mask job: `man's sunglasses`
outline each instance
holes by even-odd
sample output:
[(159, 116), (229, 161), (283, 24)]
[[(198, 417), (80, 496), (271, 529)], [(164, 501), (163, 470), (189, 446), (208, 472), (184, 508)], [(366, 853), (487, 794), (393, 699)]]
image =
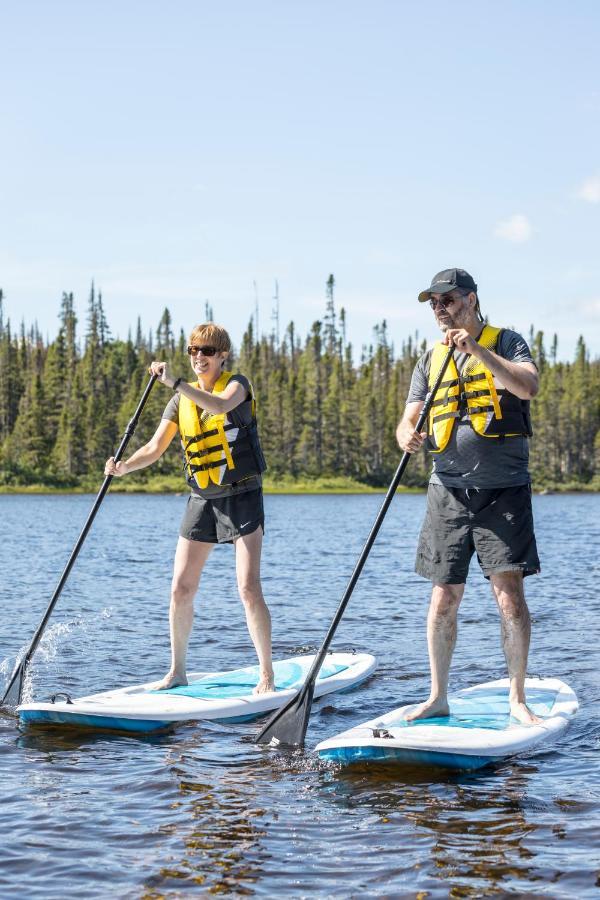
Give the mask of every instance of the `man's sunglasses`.
[(460, 298), (453, 296), (451, 296), (445, 299), (437, 298), (439, 299), (429, 299), (430, 308), (435, 309), (438, 305), (444, 309), (446, 309)]
[(187, 347), (187, 354), (190, 356), (196, 355), (200, 353), (207, 357), (211, 357), (215, 355), (218, 351), (216, 347), (212, 346), (205, 346), (191, 345)]

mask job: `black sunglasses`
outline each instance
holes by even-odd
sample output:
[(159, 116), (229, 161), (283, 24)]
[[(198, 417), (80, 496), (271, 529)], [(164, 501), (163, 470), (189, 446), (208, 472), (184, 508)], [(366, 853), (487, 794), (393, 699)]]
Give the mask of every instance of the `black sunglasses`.
[(435, 309), (437, 305), (441, 307), (445, 309), (461, 298), (453, 296), (451, 296), (445, 299), (432, 299), (430, 298), (429, 302), (430, 308)]
[(205, 346), (191, 345), (187, 347), (187, 355), (192, 356), (201, 353), (205, 356), (210, 357), (214, 356), (218, 351), (216, 347), (212, 346)]

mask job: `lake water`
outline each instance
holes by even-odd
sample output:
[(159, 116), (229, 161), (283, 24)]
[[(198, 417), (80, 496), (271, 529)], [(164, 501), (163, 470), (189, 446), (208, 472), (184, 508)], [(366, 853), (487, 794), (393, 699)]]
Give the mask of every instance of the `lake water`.
[[(281, 754), (245, 740), (260, 724), (185, 726), (157, 737), (139, 738), (109, 734), (19, 731), (14, 718), (0, 714), (0, 897), (167, 898), (213, 895), (276, 897), (478, 897), (501, 894), (573, 898), (598, 897), (600, 887), (600, 601), (598, 596), (600, 496), (535, 496), (534, 507), (543, 573), (525, 582), (534, 624), (529, 672), (564, 679), (575, 689), (582, 707), (569, 733), (551, 750), (473, 774), (379, 767), (344, 769), (319, 762), (310, 751), (319, 740), (400, 704), (417, 701), (428, 693), (425, 623), (429, 586), (411, 571), (425, 499), (422, 495), (396, 496), (334, 641), (333, 649), (357, 648), (377, 655), (377, 673), (356, 691), (327, 697), (312, 708), (305, 753)], [(162, 676), (169, 662), (167, 609), (172, 557), (184, 496), (107, 496), (33, 661), (30, 690), (40, 699), (59, 689), (77, 695)], [(380, 504), (381, 496), (267, 496), (263, 584), (273, 614), (275, 654), (280, 658), (321, 644)], [(88, 496), (1, 496), (0, 690), (20, 648), (29, 643), (94, 499)], [(232, 547), (214, 551), (199, 591), (190, 660), (193, 670), (232, 668), (254, 662), (235, 585)], [(504, 675), (497, 613), (488, 586), (474, 565), (463, 602), (451, 686), (456, 689)]]

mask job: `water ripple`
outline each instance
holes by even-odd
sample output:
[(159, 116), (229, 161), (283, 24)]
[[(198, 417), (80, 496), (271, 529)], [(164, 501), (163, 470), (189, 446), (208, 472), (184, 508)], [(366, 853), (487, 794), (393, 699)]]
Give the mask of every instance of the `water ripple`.
[[(399, 704), (417, 701), (428, 689), (425, 626), (428, 588), (411, 570), (424, 504), (423, 496), (396, 498), (335, 638), (336, 647), (366, 649), (379, 656), (378, 672), (358, 690), (322, 699), (312, 711), (306, 753), (278, 754), (250, 742), (258, 724), (189, 726), (151, 737), (70, 732), (19, 731), (14, 717), (0, 714), (0, 757), (2, 764), (0, 895), (37, 898), (82, 897), (176, 898), (208, 895), (318, 897), (489, 896), (596, 897), (600, 880), (600, 667), (596, 636), (600, 602), (596, 589), (598, 530), (600, 499), (594, 496), (534, 497), (543, 575), (526, 581), (534, 628), (530, 670), (563, 678), (578, 692), (582, 710), (565, 739), (552, 750), (472, 774), (378, 765), (347, 768), (321, 762), (309, 750), (321, 739)], [(179, 497), (112, 496), (104, 503), (33, 661), (28, 691), (41, 698), (59, 689), (80, 694), (161, 676), (169, 663), (167, 604), (177, 526), (185, 500)], [(378, 496), (322, 497), (266, 497), (265, 587), (273, 615), (276, 655), (309, 652), (320, 645), (380, 504)], [(2, 497), (0, 503), (4, 532), (0, 563), (10, 577), (0, 587), (4, 615), (0, 624), (0, 684), (5, 683), (39, 621), (92, 501), (92, 497)], [(198, 596), (191, 658), (194, 669), (232, 667), (252, 659), (229, 547), (217, 547), (209, 561)], [(463, 603), (452, 684), (457, 688), (505, 674), (496, 609), (486, 581), (474, 569)], [(159, 535), (150, 524), (160, 519), (165, 524)]]

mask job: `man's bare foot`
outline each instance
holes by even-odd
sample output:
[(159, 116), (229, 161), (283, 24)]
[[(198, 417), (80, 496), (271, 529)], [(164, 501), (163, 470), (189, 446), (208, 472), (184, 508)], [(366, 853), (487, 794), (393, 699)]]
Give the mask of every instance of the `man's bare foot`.
[(262, 675), (256, 687), (254, 688), (253, 693), (255, 695), (274, 691), (274, 674), (271, 669), (271, 672)]
[(532, 712), (527, 706), (525, 702), (511, 701), (510, 707), (511, 715), (514, 718), (519, 722), (526, 725), (542, 724), (542, 720)]
[(445, 717), (449, 715), (449, 706), (446, 700), (430, 700), (417, 706), (416, 708), (406, 713), (404, 717), (406, 721), (410, 721), (440, 717)]
[(152, 690), (166, 690), (180, 686), (185, 686), (189, 683), (185, 674), (181, 675), (177, 673), (169, 672), (162, 680), (153, 685)]

